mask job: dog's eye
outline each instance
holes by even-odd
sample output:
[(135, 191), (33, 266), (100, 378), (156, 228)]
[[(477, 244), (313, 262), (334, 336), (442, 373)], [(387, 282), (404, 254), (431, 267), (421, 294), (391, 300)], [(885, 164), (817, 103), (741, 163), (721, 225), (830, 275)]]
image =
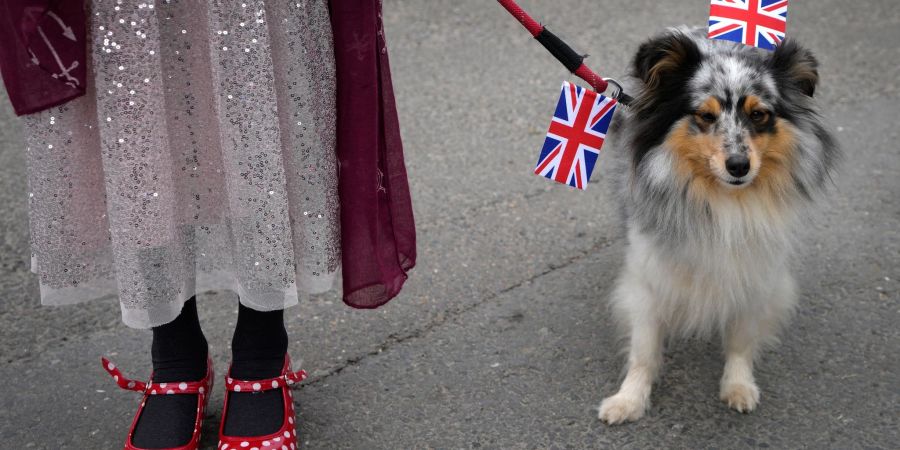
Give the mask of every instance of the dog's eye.
[(697, 116), (701, 121), (706, 123), (709, 124), (716, 122), (717, 118), (714, 114), (707, 112), (699, 112), (698, 111)]
[(762, 123), (766, 121), (768, 117), (768, 113), (767, 113), (763, 111), (755, 110), (756, 111), (752, 111), (750, 115), (750, 119), (755, 123)]

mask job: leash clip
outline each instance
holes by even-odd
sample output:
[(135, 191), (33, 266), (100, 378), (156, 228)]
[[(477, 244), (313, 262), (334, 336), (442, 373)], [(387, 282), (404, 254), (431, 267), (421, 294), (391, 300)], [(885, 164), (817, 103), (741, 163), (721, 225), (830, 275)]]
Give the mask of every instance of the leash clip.
[(616, 80), (612, 78), (603, 78), (603, 80), (609, 84), (612, 88), (610, 93), (611, 97), (619, 102), (627, 106), (633, 99), (633, 98), (625, 93), (622, 85)]

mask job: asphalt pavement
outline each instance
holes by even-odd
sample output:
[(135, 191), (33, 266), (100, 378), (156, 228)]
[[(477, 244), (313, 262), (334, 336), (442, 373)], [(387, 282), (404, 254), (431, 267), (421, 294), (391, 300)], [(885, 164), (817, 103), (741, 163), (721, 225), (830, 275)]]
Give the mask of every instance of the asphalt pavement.
[[(802, 243), (794, 265), (801, 293), (800, 309), (778, 347), (763, 354), (755, 375), (763, 396), (759, 410), (749, 415), (734, 413), (716, 399), (722, 360), (719, 342), (687, 341), (668, 348), (664, 373), (652, 396), (652, 408), (639, 423), (614, 427), (601, 424), (595, 415), (600, 399), (616, 391), (623, 363), (605, 299), (622, 262), (624, 240), (616, 202), (601, 183), (579, 193), (531, 174), (560, 81), (572, 78), (501, 8), (491, 0), (384, 0), (384, 15), (418, 228), (419, 262), (401, 296), (375, 312), (345, 308), (336, 293), (319, 296), (286, 311), (292, 353), (312, 375), (297, 391), (301, 442), (307, 448), (401, 449), (422, 448), (900, 448), (900, 154), (898, 120), (900, 113), (900, 4), (895, 0), (791, 2), (789, 33), (814, 50), (821, 62), (820, 103), (847, 155), (829, 191), (801, 231)], [(0, 448), (93, 449), (120, 448), (138, 401), (133, 394), (118, 390), (99, 366), (99, 355), (111, 355), (134, 376), (149, 373), (149, 333), (124, 327), (114, 298), (74, 307), (40, 308), (36, 279), (29, 271), (24, 150), (18, 125), (5, 98), (0, 98), (0, 423)], [(578, 49), (591, 55), (587, 62), (604, 75), (621, 76), (640, 41), (668, 26), (706, 23), (706, 0), (521, 0), (522, 5)], [(236, 296), (227, 292), (209, 292), (199, 299), (201, 318), (219, 368), (227, 364), (229, 338), (236, 319)], [(214, 447), (223, 393), (217, 391), (206, 422), (204, 445)], [(603, 154), (595, 176), (603, 177)]]

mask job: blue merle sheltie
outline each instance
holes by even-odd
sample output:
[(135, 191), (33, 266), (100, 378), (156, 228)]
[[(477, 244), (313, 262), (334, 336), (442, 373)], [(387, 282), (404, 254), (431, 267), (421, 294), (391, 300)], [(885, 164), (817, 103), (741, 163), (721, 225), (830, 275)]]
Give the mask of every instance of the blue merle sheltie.
[(662, 362), (664, 342), (682, 337), (722, 335), (725, 360), (719, 395), (728, 406), (743, 413), (756, 409), (760, 395), (751, 370), (760, 348), (775, 342), (778, 332), (790, 316), (798, 296), (787, 264), (792, 253), (792, 230), (806, 206), (826, 187), (830, 172), (840, 153), (835, 140), (820, 120), (814, 97), (818, 81), (818, 62), (809, 50), (788, 39), (771, 52), (725, 41), (706, 39), (703, 29), (671, 29), (641, 45), (635, 57), (630, 88), (636, 95), (632, 106), (621, 109), (610, 134), (615, 148), (625, 155), (619, 192), (626, 216), (628, 244), (626, 260), (611, 301), (614, 312), (628, 339), (627, 370), (619, 391), (601, 402), (599, 419), (612, 424), (635, 420), (643, 416)]

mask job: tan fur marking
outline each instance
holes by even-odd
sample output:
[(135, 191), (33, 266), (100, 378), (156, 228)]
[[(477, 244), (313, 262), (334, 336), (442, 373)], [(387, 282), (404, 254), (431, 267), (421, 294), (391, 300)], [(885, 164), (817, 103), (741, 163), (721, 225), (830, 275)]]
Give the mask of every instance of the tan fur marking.
[(760, 109), (762, 111), (763, 109), (757, 107), (761, 104), (760, 99), (755, 96), (751, 95), (746, 97), (743, 106), (743, 112), (749, 116), (754, 110)]
[(793, 134), (782, 120), (776, 120), (775, 131), (771, 134), (765, 133), (758, 135), (750, 140), (751, 148), (751, 155), (757, 155), (760, 171), (754, 183), (757, 189), (767, 191), (767, 195), (776, 195), (787, 189), (791, 182), (791, 167), (795, 145)]
[(746, 97), (743, 106), (743, 111), (746, 116), (751, 117), (751, 114), (755, 111), (763, 113), (762, 120), (759, 121), (759, 123), (766, 123), (769, 119), (769, 112), (763, 105), (761, 99), (755, 96), (751, 95)]
[(693, 200), (708, 203), (714, 207), (718, 202), (725, 201), (730, 198), (741, 203), (752, 202), (761, 204), (771, 214), (778, 215), (782, 207), (783, 193), (790, 188), (792, 154), (794, 147), (794, 135), (783, 121), (776, 122), (774, 134), (761, 134), (751, 139), (749, 156), (752, 167), (759, 167), (759, 172), (751, 184), (741, 189), (732, 189), (722, 185), (711, 167), (716, 167), (724, 171), (725, 153), (722, 149), (722, 141), (720, 137), (706, 133), (691, 133), (689, 121), (683, 120), (673, 128), (666, 141), (666, 145), (675, 155), (675, 172), (680, 179), (689, 184), (688, 193)]
[(704, 132), (709, 130), (708, 129), (712, 125), (702, 118), (706, 114), (711, 114), (717, 118), (721, 115), (722, 109), (721, 105), (716, 97), (709, 97), (700, 106), (694, 114), (694, 119), (696, 123)]
[(698, 109), (697, 113), (711, 113), (717, 117), (721, 115), (722, 108), (717, 98), (713, 97), (708, 97)]
[[(703, 133), (690, 133), (690, 124), (684, 119), (672, 131), (666, 141), (667, 147), (674, 152), (676, 164), (675, 171), (681, 179), (689, 182), (689, 193), (693, 199), (700, 201), (709, 201), (717, 189), (718, 179), (711, 169), (710, 163), (724, 165), (724, 153), (720, 150), (722, 146), (722, 140), (719, 136)], [(712, 161), (716, 159), (720, 161)]]

